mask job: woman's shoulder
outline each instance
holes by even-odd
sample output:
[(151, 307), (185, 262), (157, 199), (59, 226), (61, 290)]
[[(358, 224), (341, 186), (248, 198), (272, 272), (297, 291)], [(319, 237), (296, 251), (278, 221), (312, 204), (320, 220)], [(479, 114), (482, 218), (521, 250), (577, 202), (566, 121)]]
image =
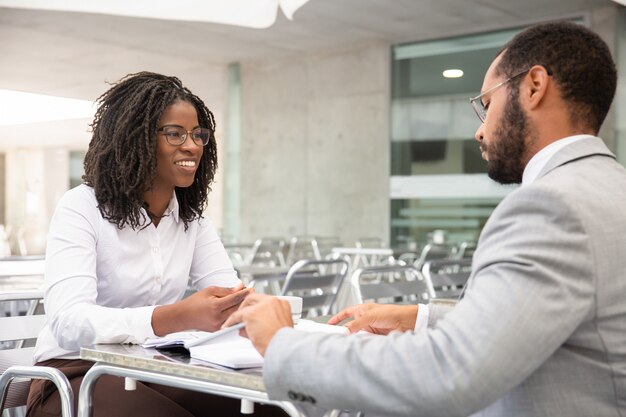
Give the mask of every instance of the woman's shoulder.
[(59, 201), (58, 206), (69, 206), (75, 209), (97, 207), (97, 202), (94, 190), (92, 187), (85, 184), (81, 184), (65, 192)]

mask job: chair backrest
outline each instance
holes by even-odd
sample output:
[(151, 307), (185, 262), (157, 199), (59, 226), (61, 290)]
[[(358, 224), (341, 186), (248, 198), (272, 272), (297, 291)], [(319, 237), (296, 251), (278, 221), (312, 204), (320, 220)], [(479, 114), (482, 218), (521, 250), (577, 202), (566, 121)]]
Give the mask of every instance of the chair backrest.
[[(2, 309), (0, 313), (0, 375), (8, 368), (15, 365), (32, 365), (33, 346), (26, 347), (25, 341), (36, 339), (39, 331), (44, 324), (45, 320), (40, 302), (43, 297), (43, 290), (31, 290), (27, 291), (0, 291), (0, 305)], [(9, 387), (4, 404), (4, 408), (11, 408), (25, 405), (31, 381), (26, 381), (15, 381)], [(11, 313), (16, 314), (15, 307), (6, 305), (18, 303), (22, 305), (26, 302), (28, 307), (22, 311), (17, 311), (17, 315), (7, 315)]]
[(327, 259), (328, 255), (331, 254), (333, 248), (343, 246), (342, 240), (338, 237), (328, 236), (321, 237), (317, 237), (312, 243), (317, 259)]
[(311, 236), (293, 236), (290, 241), (286, 259), (286, 265), (292, 265), (297, 261), (303, 259), (322, 259), (316, 243), (316, 238)]
[(415, 261), (414, 266), (419, 270), (421, 270), (426, 262), (434, 260), (445, 259), (451, 258), (454, 254), (455, 250), (454, 246), (439, 244), (430, 243), (425, 246), (422, 250), (418, 259)]
[(463, 259), (457, 259), (435, 260), (426, 262), (423, 267), (422, 273), (432, 284), (436, 298), (458, 298), (471, 273), (471, 259), (465, 258)]
[(372, 301), (380, 303), (412, 303), (429, 300), (433, 295), (433, 290), (428, 280), (415, 268), (409, 265), (385, 265), (371, 267), (361, 268), (354, 271), (351, 277), (351, 284), (356, 297), (357, 303), (362, 303), (366, 301)]
[(382, 265), (392, 265), (396, 263), (395, 259), (393, 257), (393, 250), (389, 248), (367, 248), (345, 247), (337, 247), (332, 249), (330, 256), (333, 259), (347, 259), (350, 265), (351, 271), (353, 271), (359, 268)]
[(224, 244), (224, 247), (234, 267), (238, 267), (243, 265), (247, 265), (247, 263), (250, 259), (254, 244), (236, 243), (230, 244)]
[(286, 266), (284, 250), (285, 248), (285, 240), (278, 238), (264, 238), (256, 240), (253, 246), (248, 259), (246, 259), (246, 264), (251, 265), (284, 266)]
[(43, 279), (45, 267), (45, 260), (43, 256), (12, 256), (8, 257), (0, 258), (0, 291), (30, 290), (40, 288), (43, 284)]
[(457, 252), (455, 257), (459, 259), (468, 258), (472, 258), (475, 250), (476, 248), (476, 243), (474, 242), (465, 241), (460, 244)]
[(318, 314), (325, 315), (330, 313), (336, 300), (337, 294), (349, 269), (349, 264), (345, 259), (321, 260), (314, 259), (312, 260), (301, 260), (297, 262), (289, 269), (280, 295), (291, 295), (303, 297), (303, 316), (314, 314)]
[[(21, 291), (0, 291), (0, 305), (10, 303), (29, 301), (31, 305), (24, 311), (19, 311), (17, 316), (8, 316), (0, 313), (0, 345), (5, 344), (0, 349), (0, 410), (20, 410), (26, 406), (31, 378), (45, 379), (54, 383), (60, 395), (61, 401), (61, 416), (66, 417), (74, 417), (73, 400), (73, 392), (67, 377), (56, 368), (41, 366), (32, 366), (32, 360), (34, 347), (26, 345), (23, 341), (35, 339), (45, 322), (45, 317), (42, 304), (43, 290), (23, 290)], [(7, 412), (11, 415), (11, 411)]]

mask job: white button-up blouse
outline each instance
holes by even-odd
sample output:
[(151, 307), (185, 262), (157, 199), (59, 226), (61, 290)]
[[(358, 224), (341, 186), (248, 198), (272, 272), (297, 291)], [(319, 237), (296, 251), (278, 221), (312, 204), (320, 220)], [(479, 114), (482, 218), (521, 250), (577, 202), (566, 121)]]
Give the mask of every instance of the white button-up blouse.
[(178, 203), (174, 193), (157, 228), (153, 224), (134, 230), (128, 226), (120, 230), (116, 225), (103, 218), (98, 208), (93, 188), (81, 185), (63, 194), (51, 221), (46, 254), (45, 293), (46, 324), (38, 336), (34, 362), (55, 358), (77, 358), (79, 347), (97, 343), (142, 343), (146, 338), (155, 336), (151, 324), (152, 312), (156, 306), (173, 303), (181, 299), (189, 283), (199, 289), (209, 286), (233, 287), (239, 283), (231, 262), (210, 220), (206, 217), (190, 222), (186, 231), (178, 213)]

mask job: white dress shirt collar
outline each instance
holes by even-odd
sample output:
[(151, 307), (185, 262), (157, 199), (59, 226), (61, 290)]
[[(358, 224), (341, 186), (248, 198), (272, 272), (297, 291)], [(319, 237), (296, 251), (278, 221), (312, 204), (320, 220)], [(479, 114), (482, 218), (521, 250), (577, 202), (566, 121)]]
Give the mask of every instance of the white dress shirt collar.
[(165, 215), (169, 216), (171, 214), (174, 221), (178, 223), (179, 219), (179, 203), (178, 203), (175, 191), (174, 191), (171, 198), (167, 208), (165, 211)]
[(594, 137), (590, 135), (576, 135), (560, 139), (550, 144), (542, 149), (533, 156), (528, 163), (523, 173), (522, 183), (521, 186), (527, 185), (536, 180), (540, 172), (554, 155), (563, 148), (577, 141), (587, 138)]

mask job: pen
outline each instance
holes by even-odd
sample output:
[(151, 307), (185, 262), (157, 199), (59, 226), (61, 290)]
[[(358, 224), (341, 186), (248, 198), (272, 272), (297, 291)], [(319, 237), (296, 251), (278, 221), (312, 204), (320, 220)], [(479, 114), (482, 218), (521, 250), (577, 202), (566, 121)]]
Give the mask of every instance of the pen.
[(224, 328), (212, 333), (206, 335), (197, 339), (189, 340), (184, 343), (185, 348), (189, 349), (190, 348), (201, 344), (223, 335), (228, 334), (232, 332), (237, 331), (245, 327), (243, 321), (236, 324), (229, 327)]

